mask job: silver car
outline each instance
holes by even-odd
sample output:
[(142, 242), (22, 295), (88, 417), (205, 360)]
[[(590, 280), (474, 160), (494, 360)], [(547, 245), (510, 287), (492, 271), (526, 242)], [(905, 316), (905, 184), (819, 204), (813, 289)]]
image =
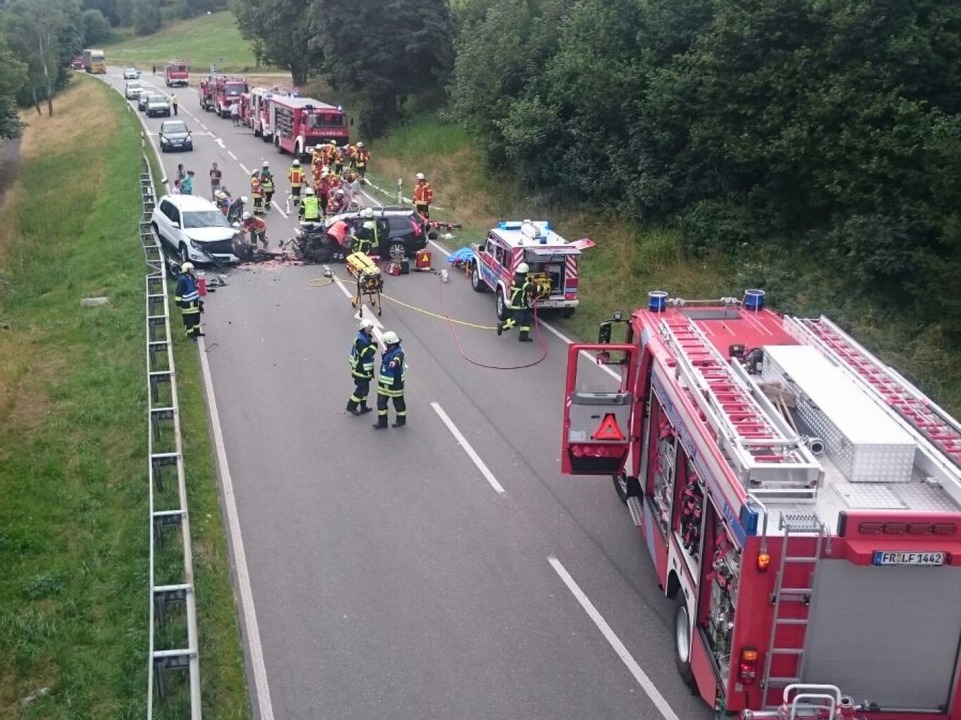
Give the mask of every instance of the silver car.
[(126, 99), (131, 100), (139, 99), (144, 90), (142, 84), (138, 81), (128, 81), (125, 85), (125, 95)]
[(148, 98), (145, 110), (148, 117), (161, 116), (165, 116), (170, 117), (171, 113), (171, 109), (169, 101), (166, 96), (157, 94), (151, 94)]

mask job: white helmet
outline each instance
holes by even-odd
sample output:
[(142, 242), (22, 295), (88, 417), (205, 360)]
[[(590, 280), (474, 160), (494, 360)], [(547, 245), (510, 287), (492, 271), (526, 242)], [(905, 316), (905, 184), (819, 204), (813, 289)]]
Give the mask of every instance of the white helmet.
[(364, 145), (362, 141), (358, 141), (356, 145), (358, 148), (364, 147)]
[(323, 146), (321, 144), (317, 144), (314, 149), (314, 150), (318, 152), (321, 151)]
[(262, 164), (262, 167), (269, 167), (269, 161), (265, 160), (264, 160)]
[(367, 218), (373, 218), (374, 216), (374, 212), (372, 208), (368, 207), (362, 211), (362, 217)]
[(295, 166), (299, 166), (300, 164), (300, 160), (296, 158), (295, 158), (292, 163)]
[(190, 262), (186, 262), (182, 264), (181, 268), (182, 272), (190, 272), (194, 270), (195, 266)]
[(342, 189), (338, 188), (335, 193), (335, 196), (340, 197), (344, 197), (346, 192)]
[(248, 220), (252, 217), (250, 212), (244, 212), (242, 216), (242, 220)]
[(245, 196), (241, 196), (240, 200), (241, 202), (241, 203), (245, 204), (249, 202), (248, 198)]
[(315, 194), (313, 189), (312, 187), (308, 187), (305, 192), (306, 192), (306, 195), (311, 196)]
[(425, 180), (425, 177), (423, 173), (418, 173), (415, 175), (415, 179), (418, 180)]
[(373, 221), (369, 220), (363, 223), (363, 228), (369, 230), (374, 230), (375, 228), (375, 224)]
[(231, 227), (235, 229), (240, 229), (241, 226), (239, 222), (234, 222)]
[(364, 318), (360, 321), (359, 326), (359, 330), (362, 331), (371, 332), (374, 327), (372, 320)]
[(400, 343), (400, 339), (398, 335), (393, 331), (388, 331), (383, 334), (383, 341), (387, 346), (394, 345)]
[(329, 143), (329, 145), (336, 147), (336, 141), (334, 140), (330, 140)]
[(528, 273), (530, 269), (527, 263), (521, 262), (517, 267), (515, 271), (518, 274), (524, 274)]

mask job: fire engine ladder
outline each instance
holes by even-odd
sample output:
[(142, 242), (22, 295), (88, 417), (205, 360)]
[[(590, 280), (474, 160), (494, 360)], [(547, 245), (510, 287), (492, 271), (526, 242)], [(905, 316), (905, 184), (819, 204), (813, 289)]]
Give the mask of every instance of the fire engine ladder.
[[(808, 607), (813, 591), (814, 578), (826, 534), (826, 528), (815, 513), (793, 512), (781, 512), (779, 526), (783, 531), (779, 567), (771, 597), (773, 608), (769, 648), (766, 654), (762, 687), (766, 690), (785, 687), (800, 682), (804, 640), (792, 644), (783, 640), (789, 626), (799, 626), (804, 630), (809, 623)], [(812, 554), (789, 555), (791, 537), (809, 537), (815, 537)], [(807, 585), (785, 586), (785, 575), (789, 566), (798, 566), (809, 571)], [(771, 676), (772, 666), (776, 658), (786, 656), (792, 659), (781, 663), (781, 668), (786, 664), (794, 667), (793, 675)], [(805, 609), (802, 617), (786, 612), (785, 608), (796, 603), (802, 603)]]
[(704, 418), (716, 431), (719, 444), (732, 463), (746, 489), (759, 497), (814, 501), (822, 475), (821, 467), (804, 444), (739, 363), (729, 363), (694, 323), (684, 315), (678, 314), (661, 320), (661, 334), (676, 358), (677, 371), (687, 384)]
[(942, 488), (961, 505), (961, 425), (945, 411), (926, 397), (904, 377), (886, 365), (826, 317), (822, 316), (818, 319), (785, 317), (785, 328), (798, 339), (813, 345), (844, 369), (877, 399), (916, 440), (923, 452), (921, 464), (926, 472), (942, 481)]

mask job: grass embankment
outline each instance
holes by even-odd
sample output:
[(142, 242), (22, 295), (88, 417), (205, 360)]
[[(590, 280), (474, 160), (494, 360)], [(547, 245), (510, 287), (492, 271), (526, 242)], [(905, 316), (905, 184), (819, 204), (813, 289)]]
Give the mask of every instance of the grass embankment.
[(530, 195), (515, 182), (487, 171), (469, 133), (460, 128), (431, 118), (417, 120), (395, 130), (387, 139), (367, 143), (372, 149), (371, 177), (375, 184), (396, 194), (397, 178), (403, 178), (405, 196), (409, 197), (415, 172), (425, 172), (434, 187), (436, 210), (432, 207), (432, 218), (464, 223), (453, 244), (479, 241), (496, 220), (532, 218), (549, 219), (566, 238), (591, 237), (598, 245), (582, 256), (580, 292), (581, 304), (576, 317), (558, 322), (571, 335), (589, 340), (596, 337), (597, 323), (618, 309), (626, 311), (646, 304), (649, 290), (666, 289), (673, 296), (695, 299), (739, 295), (746, 287), (766, 288), (771, 306), (781, 311), (809, 316), (825, 314), (848, 328), (858, 339), (915, 382), (957, 417), (961, 417), (961, 353), (947, 343), (936, 325), (922, 331), (892, 310), (849, 294), (842, 279), (801, 248), (789, 253), (763, 255), (752, 249), (753, 254), (737, 260), (724, 256), (693, 258), (685, 251), (681, 235), (672, 229), (627, 222), (608, 211), (573, 210)]
[(250, 41), (241, 38), (235, 16), (230, 12), (224, 11), (187, 20), (172, 22), (153, 35), (128, 38), (116, 43), (103, 46), (110, 66), (136, 66), (148, 72), (154, 64), (160, 73), (169, 60), (183, 60), (189, 64), (192, 74), (200, 75), (208, 72), (211, 64), (215, 64), (220, 72), (269, 72), (277, 69), (258, 66)]
[[(140, 215), (140, 125), (119, 96), (94, 79), (80, 78), (56, 101), (54, 118), (29, 117), (18, 180), (8, 197), (0, 223), (0, 406), (0, 564), (5, 570), (0, 588), (0, 718), (141, 718), (145, 716), (148, 622), (148, 554), (147, 435), (144, 342), (144, 262), (137, 238)], [(249, 717), (232, 593), (195, 354), (182, 338), (178, 346), (178, 375), (193, 534), (206, 717), (235, 719)], [(106, 295), (110, 303), (100, 307), (80, 307), (81, 297)]]

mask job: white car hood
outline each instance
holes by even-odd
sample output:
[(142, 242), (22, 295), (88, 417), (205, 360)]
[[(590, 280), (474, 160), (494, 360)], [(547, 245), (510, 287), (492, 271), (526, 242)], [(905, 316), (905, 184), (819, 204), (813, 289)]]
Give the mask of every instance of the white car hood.
[(236, 231), (231, 228), (209, 227), (207, 228), (193, 228), (185, 230), (184, 233), (189, 239), (202, 243), (207, 242), (214, 242), (234, 239)]

